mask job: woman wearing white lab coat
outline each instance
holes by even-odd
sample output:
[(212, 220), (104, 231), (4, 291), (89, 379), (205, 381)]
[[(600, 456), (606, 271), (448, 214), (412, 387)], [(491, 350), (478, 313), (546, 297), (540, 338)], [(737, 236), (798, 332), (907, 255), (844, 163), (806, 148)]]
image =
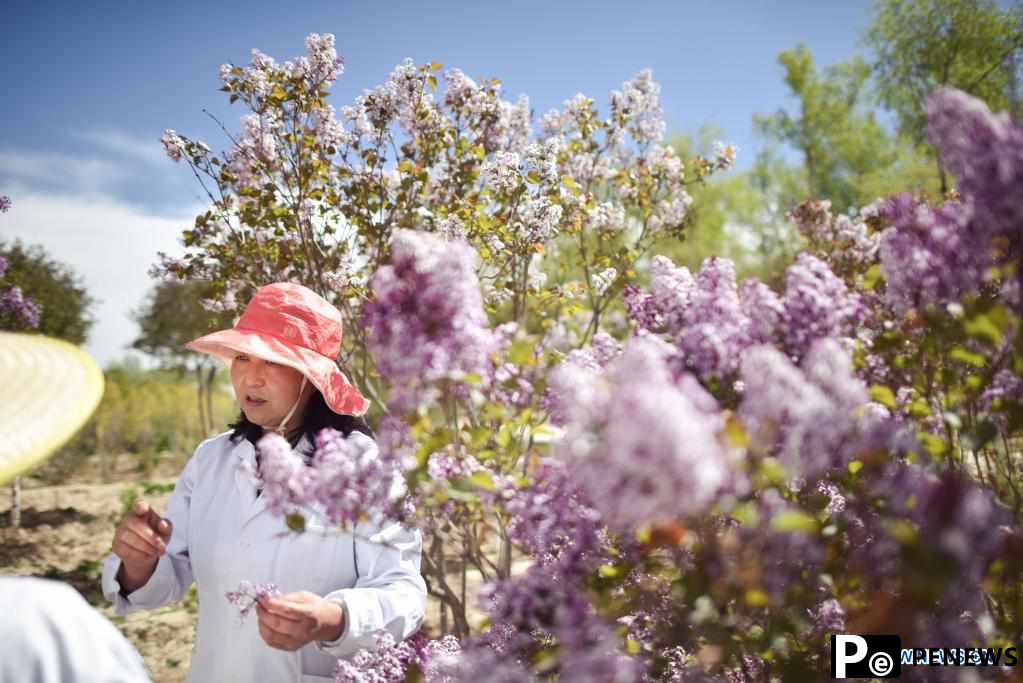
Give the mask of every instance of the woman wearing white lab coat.
[[(140, 500), (119, 524), (102, 576), (103, 590), (119, 613), (155, 608), (179, 600), (195, 581), (199, 597), (198, 621), (189, 681), (310, 681), (332, 679), (337, 659), (376, 645), (377, 636), (387, 631), (398, 641), (416, 632), (424, 616), (426, 589), (420, 572), (421, 538), (418, 532), (385, 520), (360, 523), (348, 531), (338, 531), (314, 509), (304, 509), (305, 533), (291, 534), (260, 494), (260, 484), (246, 472), (259, 471), (255, 444), (264, 432), (275, 431), (289, 439), (299, 452), (311, 453), (312, 438), (326, 423), (375, 450), (362, 416), (368, 403), (334, 363), (341, 341), (340, 313), (326, 301), (300, 285), (279, 283), (260, 288), (235, 326), (190, 342), (189, 348), (216, 355), (227, 363), (242, 415), (232, 430), (201, 443), (181, 474), (163, 517)], [(282, 596), (261, 600), (254, 618), (244, 619), (224, 595), (244, 581), (275, 584)]]

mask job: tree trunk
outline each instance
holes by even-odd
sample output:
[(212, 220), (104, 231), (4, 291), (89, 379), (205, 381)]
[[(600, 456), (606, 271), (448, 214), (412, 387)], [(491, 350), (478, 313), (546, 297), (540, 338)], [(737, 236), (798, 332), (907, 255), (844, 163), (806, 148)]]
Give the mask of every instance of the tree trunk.
[(206, 426), (208, 421), (205, 412), (204, 389), (203, 372), (201, 366), (197, 366), (195, 370), (196, 372), (196, 379), (198, 419), (199, 438), (203, 440), (208, 432)]
[(11, 487), (12, 504), (11, 507), (11, 528), (20, 528), (21, 520), (21, 477), (19, 476), (14, 478)]
[(212, 393), (217, 370), (217, 366), (215, 365), (208, 370), (205, 385), (206, 412), (208, 423), (206, 434), (210, 434), (217, 429), (216, 420), (213, 409), (213, 404)]

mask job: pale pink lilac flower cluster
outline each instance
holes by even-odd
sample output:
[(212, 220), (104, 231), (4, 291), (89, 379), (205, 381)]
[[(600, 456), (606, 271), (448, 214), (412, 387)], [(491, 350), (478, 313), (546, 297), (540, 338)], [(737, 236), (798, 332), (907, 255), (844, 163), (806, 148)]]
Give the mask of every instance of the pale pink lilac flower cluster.
[(12, 204), (10, 197), (6, 195), (2, 195), (0, 198), (0, 213), (6, 213), (11, 208)]
[(746, 390), (738, 410), (755, 444), (773, 453), (776, 447), (779, 459), (793, 475), (814, 479), (830, 469), (844, 467), (856, 452), (857, 411), (868, 399), (866, 388), (854, 373), (849, 353), (834, 339), (824, 339), (814, 343), (799, 369), (781, 352), (771, 346), (757, 346), (748, 351), (742, 361), (741, 376)]
[(830, 337), (850, 337), (865, 314), (862, 301), (857, 293), (850, 290), (845, 283), (833, 273), (826, 263), (805, 252), (798, 255), (795, 262), (786, 270), (786, 287), (783, 299), (785, 312), (785, 344), (791, 354), (800, 357), (807, 351), (815, 340)]
[(637, 336), (603, 373), (586, 370), (574, 362), (555, 368), (552, 388), (563, 396), (560, 402), (566, 414), (566, 433), (557, 446), (557, 454), (571, 467), (579, 486), (613, 529), (636, 528), (661, 521), (669, 521), (701, 512), (729, 476), (730, 463), (716, 436), (717, 423), (701, 410), (673, 381), (663, 348), (652, 339)]
[(368, 517), (391, 515), (402, 504), (403, 484), (399, 462), (381, 452), (371, 438), (359, 432), (353, 432), (347, 437), (331, 429), (326, 429), (316, 436), (315, 452), (309, 464), (301, 454), (292, 450), (287, 441), (278, 434), (267, 434), (259, 442), (260, 472), (264, 495), (271, 510), (284, 513), (301, 512), (306, 509), (314, 509), (332, 523), (350, 528)]
[(235, 591), (229, 591), (224, 594), (227, 600), (239, 609), (240, 618), (244, 620), (260, 601), (278, 597), (282, 594), (274, 583), (262, 583), (256, 584), (243, 579)]
[(335, 683), (405, 683), (407, 675), (414, 664), (426, 683), (454, 683), (453, 679), (441, 672), (443, 665), (448, 661), (458, 658), (461, 648), (457, 640), (450, 635), (438, 640), (429, 640), (420, 632), (397, 644), (390, 633), (385, 632), (377, 637), (377, 646), (375, 650), (362, 649), (350, 658), (338, 660), (335, 672)]
[(438, 382), (447, 379), (457, 380), (466, 373), (485, 373), (495, 341), (483, 307), (479, 284), (475, 271), (475, 252), (468, 244), (446, 241), (435, 235), (408, 230), (397, 231), (391, 243), (391, 263), (378, 269), (371, 279), (372, 300), (363, 307), (363, 323), (368, 331), (368, 346), (377, 364), (377, 369), (392, 387), (391, 407), (399, 411), (407, 411), (438, 396)]

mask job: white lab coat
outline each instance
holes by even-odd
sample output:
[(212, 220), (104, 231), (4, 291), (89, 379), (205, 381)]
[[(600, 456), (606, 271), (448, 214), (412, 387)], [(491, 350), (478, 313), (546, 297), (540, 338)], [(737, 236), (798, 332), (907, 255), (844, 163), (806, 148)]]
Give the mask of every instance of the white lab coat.
[[(420, 572), (422, 536), (395, 523), (358, 523), (352, 533), (338, 531), (310, 509), (305, 511), (306, 533), (288, 533), (283, 519), (270, 511), (263, 496), (257, 497), (252, 478), (238, 467), (244, 462), (255, 465), (255, 449), (247, 439), (232, 444), (228, 432), (201, 443), (179, 478), (165, 515), (173, 524), (172, 537), (149, 582), (126, 597), (122, 596), (116, 577), (121, 561), (113, 554), (106, 559), (102, 578), (103, 592), (114, 603), (117, 614), (159, 607), (180, 599), (194, 580), (199, 590), (198, 624), (188, 680), (198, 683), (238, 681), (294, 682), (332, 680), (337, 658), (352, 655), (363, 647), (375, 648), (376, 636), (386, 630), (398, 641), (414, 633), (420, 625), (425, 611), (426, 587)], [(344, 605), (346, 628), (339, 639), (331, 643), (312, 643), (293, 653), (272, 648), (260, 638), (255, 612), (242, 622), (237, 607), (229, 603), (224, 593), (235, 590), (241, 581), (276, 584), (282, 593), (306, 590)], [(348, 438), (369, 439), (355, 431)]]

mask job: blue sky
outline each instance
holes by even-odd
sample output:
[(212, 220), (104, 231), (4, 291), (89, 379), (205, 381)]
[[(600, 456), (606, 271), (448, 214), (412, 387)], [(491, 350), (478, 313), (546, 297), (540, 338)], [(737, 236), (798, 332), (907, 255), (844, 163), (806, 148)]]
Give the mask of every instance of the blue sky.
[(202, 206), (198, 186), (188, 171), (164, 158), (158, 136), (168, 127), (221, 148), (226, 140), (202, 110), (207, 109), (234, 130), (243, 110), (228, 106), (216, 74), (223, 62), (246, 63), (254, 46), (282, 61), (304, 53), (303, 39), (309, 32), (334, 33), (347, 70), (335, 86), (332, 102), (338, 107), (379, 82), (405, 57), (457, 66), (471, 76), (499, 77), (510, 100), (526, 93), (537, 116), (582, 91), (605, 112), (608, 92), (648, 66), (660, 84), (669, 132), (693, 132), (706, 123), (716, 124), (739, 149), (739, 167), (748, 166), (759, 146), (751, 125), (753, 113), (770, 113), (790, 104), (776, 54), (803, 41), (822, 66), (862, 52), (859, 40), (872, 15), (869, 1), (822, 2), (805, 0), (634, 2), (347, 2), (242, 2), (235, 0), (168, 3), (7, 1), (0, 43), (0, 69), (6, 105), (0, 109), (0, 193), (12, 196), (14, 208), (0, 218), (0, 239), (18, 238), (41, 244), (78, 271), (101, 304), (87, 349), (104, 364), (121, 356), (137, 330), (126, 312), (139, 305), (150, 284), (145, 274), (158, 249), (180, 251), (175, 238)]

